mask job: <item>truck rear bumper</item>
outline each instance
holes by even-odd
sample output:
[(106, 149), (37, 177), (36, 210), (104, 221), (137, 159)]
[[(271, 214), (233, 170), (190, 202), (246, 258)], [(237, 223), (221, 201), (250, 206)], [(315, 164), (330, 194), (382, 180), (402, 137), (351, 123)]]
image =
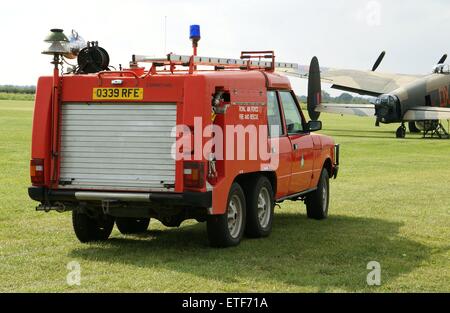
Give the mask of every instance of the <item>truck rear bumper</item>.
[(171, 206), (184, 206), (202, 208), (210, 208), (212, 205), (212, 192), (185, 192), (181, 193), (165, 192), (135, 193), (137, 192), (108, 192), (88, 191), (66, 190), (50, 190), (44, 187), (28, 187), (28, 193), (31, 199), (42, 203), (65, 202), (88, 202), (107, 201), (156, 203)]

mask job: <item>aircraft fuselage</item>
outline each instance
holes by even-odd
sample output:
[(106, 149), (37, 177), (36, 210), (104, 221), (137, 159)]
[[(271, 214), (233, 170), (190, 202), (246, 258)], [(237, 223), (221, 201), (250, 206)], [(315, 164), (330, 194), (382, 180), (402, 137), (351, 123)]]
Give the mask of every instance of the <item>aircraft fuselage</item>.
[(388, 124), (391, 123), (400, 123), (405, 121), (404, 116), (407, 111), (415, 107), (421, 106), (436, 107), (450, 107), (450, 99), (449, 95), (450, 89), (450, 74), (432, 74), (403, 86), (389, 93), (389, 94), (380, 96), (375, 104), (377, 120), (382, 123)]

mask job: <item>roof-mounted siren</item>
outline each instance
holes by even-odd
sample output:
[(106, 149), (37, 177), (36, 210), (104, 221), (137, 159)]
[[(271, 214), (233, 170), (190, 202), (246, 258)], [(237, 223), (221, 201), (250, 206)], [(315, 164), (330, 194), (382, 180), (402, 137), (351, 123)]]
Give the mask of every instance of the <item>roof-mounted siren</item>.
[(64, 34), (62, 29), (60, 29), (54, 28), (53, 30), (52, 28), (50, 32), (43, 41), (47, 43), (51, 45), (41, 53), (43, 54), (52, 55), (56, 55), (60, 56), (66, 53), (70, 52), (69, 45), (69, 40)]
[(196, 56), (197, 56), (197, 51), (198, 43), (201, 38), (200, 31), (200, 25), (190, 25), (190, 38), (192, 42), (193, 51), (193, 55)]
[(308, 90), (307, 105), (308, 113), (312, 121), (313, 120), (318, 120), (320, 116), (320, 112), (316, 112), (316, 107), (321, 104), (321, 100), (322, 96), (321, 91), (321, 82), (320, 69), (319, 62), (317, 57), (313, 57), (309, 68), (308, 85)]

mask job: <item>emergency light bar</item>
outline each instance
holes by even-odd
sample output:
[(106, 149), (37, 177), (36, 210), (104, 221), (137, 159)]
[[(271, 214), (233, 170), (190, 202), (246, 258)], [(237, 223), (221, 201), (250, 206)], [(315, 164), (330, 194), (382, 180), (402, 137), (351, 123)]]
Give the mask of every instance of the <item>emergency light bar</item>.
[[(243, 59), (218, 58), (214, 57), (209, 57), (193, 56), (193, 65), (220, 66), (237, 66), (242, 67), (247, 66), (249, 61), (251, 67), (264, 68), (272, 68), (272, 62), (268, 61), (251, 61)], [(152, 63), (160, 65), (171, 65), (169, 64), (187, 65), (189, 64), (192, 56), (184, 55), (169, 54), (165, 57), (153, 57), (141, 55), (133, 55), (133, 61), (137, 63)], [(295, 63), (275, 62), (275, 69), (289, 69), (298, 70), (299, 66)]]

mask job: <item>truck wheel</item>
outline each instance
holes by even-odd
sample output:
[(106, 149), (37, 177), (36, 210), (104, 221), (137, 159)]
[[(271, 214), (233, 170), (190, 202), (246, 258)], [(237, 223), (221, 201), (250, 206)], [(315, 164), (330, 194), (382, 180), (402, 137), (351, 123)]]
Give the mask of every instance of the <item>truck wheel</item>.
[(211, 246), (218, 247), (226, 247), (235, 246), (239, 244), (242, 238), (244, 232), (246, 216), (246, 206), (245, 197), (242, 189), (238, 183), (233, 183), (228, 196), (227, 205), (227, 210), (225, 214), (208, 216), (207, 221), (207, 230), (208, 236)]
[(255, 185), (250, 187), (246, 199), (247, 215), (246, 228), (245, 232), (247, 236), (254, 238), (265, 237), (269, 235), (272, 229), (274, 209), (273, 190), (270, 181), (265, 176), (261, 176), (258, 180)]
[(310, 193), (306, 196), (305, 202), (307, 211), (307, 216), (312, 219), (321, 220), (327, 218), (328, 214), (329, 198), (329, 175), (327, 170), (323, 169), (321, 174), (317, 188), (314, 192)]
[(134, 234), (141, 233), (145, 232), (148, 228), (150, 222), (150, 218), (138, 218), (140, 219), (125, 217), (120, 217), (116, 218), (116, 225), (119, 230), (122, 234)]
[(80, 242), (85, 243), (95, 241), (104, 241), (108, 239), (112, 231), (114, 224), (114, 218), (108, 215), (103, 215), (103, 214), (96, 218), (91, 217), (85, 213), (80, 212), (76, 210), (72, 210), (72, 222), (74, 231), (76, 235)]

